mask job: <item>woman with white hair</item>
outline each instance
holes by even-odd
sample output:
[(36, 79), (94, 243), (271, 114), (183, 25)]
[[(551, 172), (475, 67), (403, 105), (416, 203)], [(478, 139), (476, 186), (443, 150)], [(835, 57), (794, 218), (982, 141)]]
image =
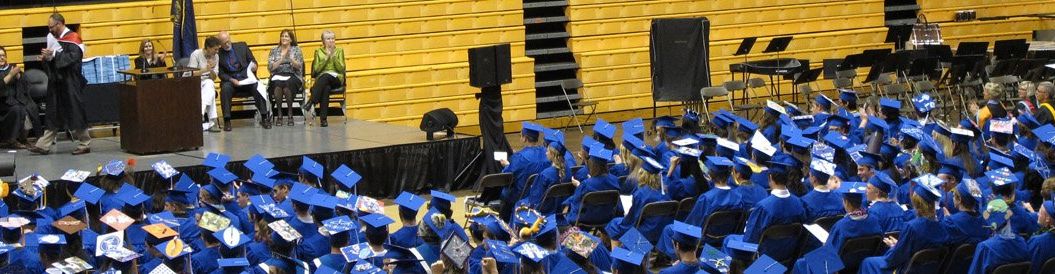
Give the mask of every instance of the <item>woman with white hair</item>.
[(1001, 118), (1007, 116), (1007, 111), (1000, 100), (1004, 95), (1004, 88), (1002, 85), (995, 83), (986, 83), (983, 87), (983, 99), (986, 101), (984, 106), (979, 107), (973, 104), (970, 105), (971, 111), (975, 113), (976, 121), (978, 127), (985, 127), (987, 122), (992, 118)]
[(1019, 102), (1016, 105), (1016, 110), (1018, 115), (1024, 114), (1028, 113), (1031, 114), (1035, 111), (1036, 107), (1032, 99), (1034, 95), (1036, 88), (1036, 84), (1030, 81), (1023, 81), (1019, 83), (1017, 91), (1018, 91)]

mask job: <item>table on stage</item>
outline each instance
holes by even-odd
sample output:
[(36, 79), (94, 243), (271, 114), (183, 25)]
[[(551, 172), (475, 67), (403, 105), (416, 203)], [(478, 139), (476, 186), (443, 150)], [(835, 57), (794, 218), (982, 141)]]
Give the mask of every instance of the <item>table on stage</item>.
[(199, 76), (175, 77), (193, 73), (196, 69), (162, 67), (145, 70), (134, 69), (120, 72), (133, 78), (120, 86), (120, 131), (121, 149), (137, 155), (193, 150), (203, 146), (200, 83)]

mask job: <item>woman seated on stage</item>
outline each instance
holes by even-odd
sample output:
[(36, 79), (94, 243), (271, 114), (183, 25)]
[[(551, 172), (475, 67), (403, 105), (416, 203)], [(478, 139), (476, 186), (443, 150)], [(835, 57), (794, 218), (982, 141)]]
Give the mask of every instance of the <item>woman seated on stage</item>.
[(19, 89), (18, 84), (23, 72), (18, 66), (8, 63), (6, 50), (0, 45), (0, 82), (0, 117), (0, 148), (7, 149), (21, 149), (30, 147), (26, 139), (29, 131), (35, 123), (31, 122), (36, 118), (38, 111), (36, 105), (25, 89)]
[[(134, 63), (135, 69), (142, 70), (159, 67), (167, 67), (165, 62), (166, 54), (157, 52), (154, 48), (153, 42), (149, 39), (145, 39), (140, 43), (139, 56), (134, 59)], [(164, 74), (154, 74), (152, 75), (146, 75), (140, 76), (140, 79), (159, 79), (164, 78)]]
[(315, 51), (312, 67), (312, 76), (315, 80), (314, 84), (311, 91), (311, 98), (301, 107), (309, 124), (312, 123), (310, 108), (316, 103), (320, 103), (320, 127), (327, 127), (328, 106), (328, 99), (331, 91), (343, 86), (345, 77), (345, 67), (343, 49), (336, 47), (335, 34), (331, 31), (327, 30), (322, 33), (322, 37), (323, 46)]
[[(294, 122), (292, 116), (294, 95), (294, 91), (300, 91), (302, 86), (304, 73), (303, 68), (304, 59), (301, 50), (297, 45), (297, 42), (293, 32), (289, 29), (281, 31), (278, 45), (271, 50), (268, 59), (268, 66), (271, 77), (269, 87), (271, 95), (274, 100), (274, 108), (277, 109), (274, 125), (279, 126), (283, 124), (283, 116), (284, 114), (288, 117), (287, 126), (293, 126)], [(283, 112), (281, 105), (285, 100), (287, 111)]]

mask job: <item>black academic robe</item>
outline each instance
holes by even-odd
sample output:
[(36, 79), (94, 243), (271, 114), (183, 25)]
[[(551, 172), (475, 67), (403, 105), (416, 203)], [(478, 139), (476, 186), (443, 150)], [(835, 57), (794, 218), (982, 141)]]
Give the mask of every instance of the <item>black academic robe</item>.
[[(0, 82), (0, 141), (14, 139), (19, 136), (22, 131), (24, 118), (29, 117), (35, 126), (39, 113), (39, 109), (28, 93), (28, 87), (26, 82), (19, 79), (5, 85)], [(11, 66), (7, 66), (0, 68), (0, 79), (6, 77), (11, 70)]]
[(45, 100), (46, 104), (46, 119), (45, 124), (46, 128), (54, 131), (87, 129), (88, 125), (84, 105), (84, 87), (88, 84), (81, 71), (83, 53), (80, 47), (74, 43), (64, 42), (58, 42), (63, 51), (56, 53), (52, 60), (42, 62), (44, 70), (49, 78), (48, 92)]

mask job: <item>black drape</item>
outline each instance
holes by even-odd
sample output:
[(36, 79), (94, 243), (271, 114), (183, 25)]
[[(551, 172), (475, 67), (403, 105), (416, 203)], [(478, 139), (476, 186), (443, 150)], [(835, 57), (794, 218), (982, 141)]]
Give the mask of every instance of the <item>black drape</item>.
[(501, 86), (482, 88), (482, 92), (479, 95), (479, 121), (483, 143), (483, 153), (477, 161), (481, 163), (483, 174), (490, 174), (499, 172), (501, 169), (497, 161), (493, 161), (493, 156), (495, 151), (502, 151), (511, 153), (511, 147), (504, 135), (504, 121), (502, 117), (503, 105), (501, 91)]

